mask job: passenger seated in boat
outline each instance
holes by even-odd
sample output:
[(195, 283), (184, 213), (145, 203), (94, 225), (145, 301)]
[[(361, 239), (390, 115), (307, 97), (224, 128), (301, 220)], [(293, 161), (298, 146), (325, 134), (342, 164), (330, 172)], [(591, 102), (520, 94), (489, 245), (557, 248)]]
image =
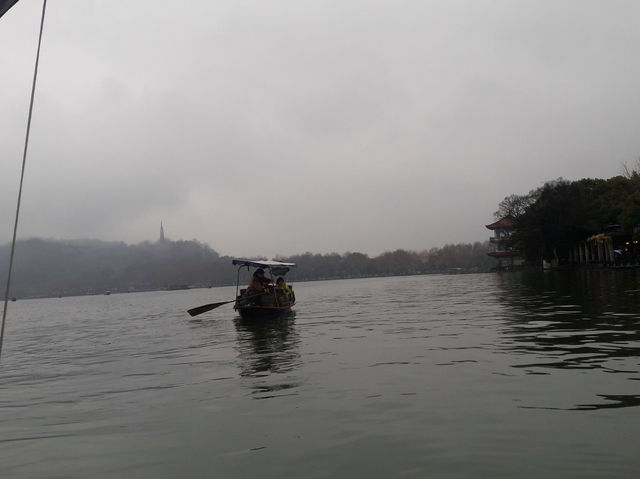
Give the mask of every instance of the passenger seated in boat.
[(260, 295), (268, 292), (268, 288), (270, 281), (269, 279), (265, 277), (265, 271), (261, 268), (255, 269), (255, 271), (245, 293), (246, 297), (255, 296), (253, 299), (257, 304), (261, 304), (261, 297)]
[(284, 293), (289, 303), (293, 303), (295, 297), (293, 292), (289, 285), (288, 285), (282, 277), (278, 277), (276, 281), (276, 286), (280, 288)]

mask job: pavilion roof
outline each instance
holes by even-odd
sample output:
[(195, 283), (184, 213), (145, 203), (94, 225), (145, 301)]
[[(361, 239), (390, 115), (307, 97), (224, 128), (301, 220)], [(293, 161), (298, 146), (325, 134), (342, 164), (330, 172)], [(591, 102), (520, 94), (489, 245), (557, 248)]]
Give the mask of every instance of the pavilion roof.
[(491, 224), (484, 226), (490, 230), (501, 229), (515, 229), (515, 218), (509, 215), (502, 218)]

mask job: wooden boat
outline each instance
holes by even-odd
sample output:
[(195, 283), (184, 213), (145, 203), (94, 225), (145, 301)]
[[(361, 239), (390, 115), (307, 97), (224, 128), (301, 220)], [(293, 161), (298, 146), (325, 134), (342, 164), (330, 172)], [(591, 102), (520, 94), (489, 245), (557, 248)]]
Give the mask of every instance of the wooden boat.
[[(283, 277), (297, 264), (266, 260), (232, 259), (232, 265), (238, 266), (237, 277), (235, 310), (239, 313), (242, 318), (258, 318), (271, 317), (289, 313), (296, 301), (291, 285), (288, 285), (290, 293), (275, 284), (278, 277)], [(269, 284), (264, 293), (256, 294), (247, 294), (247, 288), (240, 289), (240, 274), (245, 267), (251, 275), (259, 268), (265, 270), (265, 277), (269, 279)]]

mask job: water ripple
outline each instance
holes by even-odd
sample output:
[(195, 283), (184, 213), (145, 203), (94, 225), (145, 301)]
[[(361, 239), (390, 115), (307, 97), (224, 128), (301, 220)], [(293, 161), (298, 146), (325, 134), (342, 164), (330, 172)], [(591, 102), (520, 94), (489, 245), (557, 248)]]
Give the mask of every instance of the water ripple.
[(265, 322), (243, 321), (231, 309), (218, 308), (195, 322), (182, 313), (194, 305), (233, 298), (234, 288), (56, 300), (19, 301), (15, 306), (18, 317), (10, 322), (0, 372), (0, 422), (3, 477), (201, 477), (216, 471), (216, 477), (352, 477), (365, 474), (374, 477), (631, 477), (640, 466), (636, 448), (640, 437), (635, 426), (640, 396), (640, 298), (635, 271), (613, 275), (603, 272), (567, 274), (441, 275), (301, 283), (295, 287), (300, 301), (295, 315)]

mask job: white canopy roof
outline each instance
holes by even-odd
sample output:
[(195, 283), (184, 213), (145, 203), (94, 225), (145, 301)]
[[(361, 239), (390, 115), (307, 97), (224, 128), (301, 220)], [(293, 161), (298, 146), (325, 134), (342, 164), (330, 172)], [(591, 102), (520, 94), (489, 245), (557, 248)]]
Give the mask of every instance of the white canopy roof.
[(296, 263), (292, 263), (282, 262), (270, 260), (255, 260), (237, 259), (233, 259), (231, 264), (235, 265), (246, 266), (258, 268), (264, 268), (268, 269), (275, 268), (284, 268), (297, 267)]

